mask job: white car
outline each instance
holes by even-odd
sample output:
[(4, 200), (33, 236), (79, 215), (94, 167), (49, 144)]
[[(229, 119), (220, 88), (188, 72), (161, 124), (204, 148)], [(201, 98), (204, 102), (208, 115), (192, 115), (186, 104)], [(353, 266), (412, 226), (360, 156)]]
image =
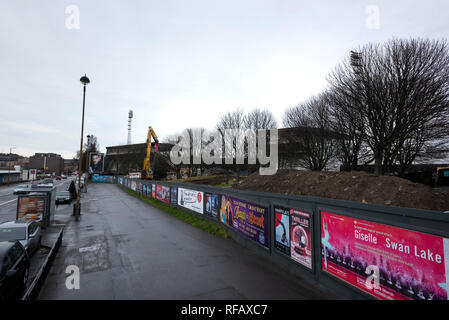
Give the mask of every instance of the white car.
[(40, 226), (38, 225), (36, 221), (28, 220), (30, 221), (13, 221), (5, 222), (0, 224), (0, 241), (13, 241), (18, 240), (26, 250), (29, 255), (40, 248), (42, 235)]
[(29, 190), (29, 185), (25, 184), (21, 184), (23, 185), (19, 185), (15, 187), (13, 193), (14, 195), (27, 193)]

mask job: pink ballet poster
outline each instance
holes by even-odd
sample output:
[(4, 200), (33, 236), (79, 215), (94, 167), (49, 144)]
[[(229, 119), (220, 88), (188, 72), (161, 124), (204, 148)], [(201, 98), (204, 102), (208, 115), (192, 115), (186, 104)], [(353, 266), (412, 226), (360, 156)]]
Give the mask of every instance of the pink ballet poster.
[(321, 211), (321, 250), (322, 270), (380, 299), (391, 300), (448, 300), (449, 276), (449, 239), (433, 235), (400, 228)]

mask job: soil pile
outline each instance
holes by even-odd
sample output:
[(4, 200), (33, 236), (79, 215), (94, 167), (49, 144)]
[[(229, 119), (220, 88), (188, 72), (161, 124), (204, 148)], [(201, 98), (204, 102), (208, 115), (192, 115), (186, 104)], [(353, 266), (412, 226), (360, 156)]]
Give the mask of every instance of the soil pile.
[(219, 175), (215, 176), (204, 176), (196, 177), (185, 179), (179, 182), (184, 182), (188, 183), (206, 185), (210, 185), (212, 186), (221, 184), (226, 183), (229, 179), (229, 177), (225, 175)]
[(273, 176), (262, 176), (257, 173), (252, 174), (242, 181), (233, 185), (233, 188), (245, 190), (296, 195), (303, 195), (361, 202), (375, 204), (389, 205), (402, 207), (441, 211), (449, 211), (449, 192), (441, 192), (423, 184), (416, 183), (398, 177), (386, 176), (378, 176), (363, 172), (317, 172), (281, 169)]

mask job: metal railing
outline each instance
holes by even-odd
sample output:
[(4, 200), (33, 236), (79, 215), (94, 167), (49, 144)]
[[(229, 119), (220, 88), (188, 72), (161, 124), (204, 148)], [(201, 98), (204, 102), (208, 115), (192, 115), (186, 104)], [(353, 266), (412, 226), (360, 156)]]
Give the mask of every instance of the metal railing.
[(57, 240), (46, 257), (34, 279), (31, 284), (27, 289), (21, 300), (35, 300), (37, 299), (42, 288), (45, 282), (47, 276), (50, 270), (62, 242), (63, 232), (63, 228), (59, 233)]

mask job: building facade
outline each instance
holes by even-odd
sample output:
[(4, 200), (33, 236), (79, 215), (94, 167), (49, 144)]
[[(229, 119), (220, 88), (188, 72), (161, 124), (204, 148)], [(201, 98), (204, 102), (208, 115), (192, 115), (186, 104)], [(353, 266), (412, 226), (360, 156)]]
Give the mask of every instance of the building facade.
[(64, 172), (64, 159), (59, 154), (51, 153), (37, 153), (33, 156), (31, 156), (29, 162), (27, 166), (28, 169), (37, 169), (38, 173), (42, 173), (60, 175)]
[(22, 170), (23, 169), (29, 161), (29, 158), (21, 156), (17, 154), (0, 154), (0, 170), (6, 170), (14, 168), (16, 166), (20, 166)]
[[(145, 143), (122, 145), (106, 147), (105, 164), (104, 169), (105, 173), (122, 175), (131, 172), (141, 172), (143, 168), (143, 163), (146, 156), (147, 148), (147, 144)], [(166, 143), (158, 143), (158, 154), (169, 158), (169, 153), (173, 145)], [(155, 156), (154, 149), (154, 143), (152, 143), (152, 147), (150, 163), (152, 162)]]
[(13, 182), (17, 182), (21, 181), (20, 178), (20, 171), (8, 170), (0, 170), (0, 184)]

